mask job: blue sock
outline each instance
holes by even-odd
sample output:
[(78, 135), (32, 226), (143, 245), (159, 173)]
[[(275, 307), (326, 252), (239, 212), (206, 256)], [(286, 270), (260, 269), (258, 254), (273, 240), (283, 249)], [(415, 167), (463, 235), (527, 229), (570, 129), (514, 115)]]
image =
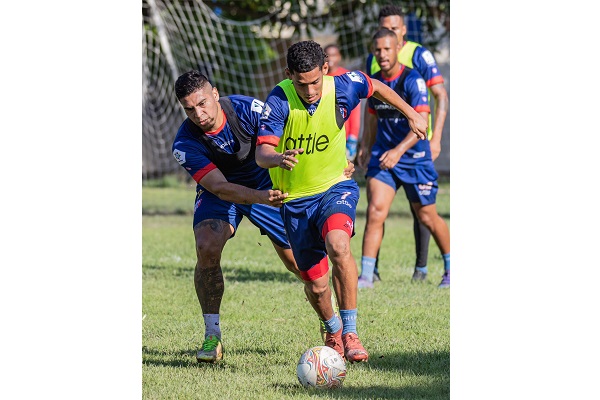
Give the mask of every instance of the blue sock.
[(450, 271), (450, 253), (442, 255), (444, 263), (444, 268), (445, 272)]
[(422, 273), (427, 274), (428, 272), (427, 266), (422, 266), (424, 267), (415, 267), (416, 270)]
[(342, 334), (343, 335), (350, 332), (357, 333), (356, 325), (357, 313), (357, 309), (348, 310), (344, 310), (340, 309), (340, 316), (342, 320), (343, 325), (343, 329)]
[(362, 271), (360, 276), (366, 279), (370, 282), (374, 281), (373, 280), (373, 273), (375, 266), (376, 259), (371, 257), (363, 256), (361, 260), (361, 271)]
[(339, 331), (342, 327), (342, 322), (338, 316), (334, 313), (333, 317), (327, 321), (323, 321), (325, 325), (326, 331), (330, 333), (335, 333)]

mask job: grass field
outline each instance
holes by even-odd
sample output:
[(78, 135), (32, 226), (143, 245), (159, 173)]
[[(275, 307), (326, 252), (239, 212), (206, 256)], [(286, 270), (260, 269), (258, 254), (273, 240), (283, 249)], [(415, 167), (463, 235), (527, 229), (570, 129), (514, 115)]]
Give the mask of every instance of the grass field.
[[(450, 350), (449, 329), (450, 291), (437, 288), (444, 267), (433, 238), (430, 243), (429, 280), (422, 284), (411, 284), (414, 256), (411, 218), (403, 190), (396, 196), (386, 228), (380, 259), (381, 280), (373, 290), (359, 290), (358, 330), (362, 340), (370, 355), (369, 363), (349, 365), (343, 388), (329, 391), (308, 390), (300, 386), (295, 375), (296, 362), (306, 348), (321, 344), (316, 315), (305, 298), (301, 285), (281, 264), (268, 239), (244, 219), (235, 236), (225, 248), (222, 263), (225, 280), (225, 293), (221, 309), (221, 323), (225, 353), (223, 362), (216, 364), (197, 364), (195, 355), (203, 338), (203, 322), (193, 283), (195, 256), (191, 217), (195, 188), (188, 183), (143, 188), (142, 347), (142, 391), (144, 399), (317, 399), (448, 399), (450, 395)], [(351, 242), (354, 256), (359, 263), (365, 219), (366, 196), (362, 187), (355, 236)], [(450, 183), (441, 182), (438, 209), (449, 225), (449, 199)]]

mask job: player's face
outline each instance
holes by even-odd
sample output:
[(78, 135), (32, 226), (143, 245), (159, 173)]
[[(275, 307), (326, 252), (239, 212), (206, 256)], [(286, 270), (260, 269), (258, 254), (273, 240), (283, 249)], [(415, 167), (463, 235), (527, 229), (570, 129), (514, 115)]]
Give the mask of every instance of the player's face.
[(202, 88), (181, 99), (180, 102), (182, 105), (188, 118), (205, 132), (209, 132), (218, 129), (218, 122), (221, 121), (218, 102), (219, 97), (218, 90), (207, 83)]
[(388, 72), (392, 70), (397, 66), (398, 62), (398, 55), (399, 49), (397, 38), (386, 36), (381, 38), (375, 39), (373, 42), (373, 47), (372, 51), (380, 67), (383, 72)]
[(292, 80), (295, 89), (299, 97), (307, 103), (312, 104), (320, 99), (322, 92), (324, 71), (321, 68), (317, 67), (310, 71), (302, 73), (297, 72), (291, 73), (287, 68), (286, 71), (288, 78)]
[(393, 16), (389, 16), (381, 18), (379, 22), (379, 28), (386, 28), (393, 31), (397, 36), (399, 42), (401, 43), (403, 42), (403, 38), (406, 33), (407, 29), (402, 18), (396, 15), (391, 15)]
[(327, 49), (326, 53), (328, 56), (329, 71), (334, 71), (339, 65), (341, 61), (341, 55), (337, 48), (333, 47), (331, 47)]

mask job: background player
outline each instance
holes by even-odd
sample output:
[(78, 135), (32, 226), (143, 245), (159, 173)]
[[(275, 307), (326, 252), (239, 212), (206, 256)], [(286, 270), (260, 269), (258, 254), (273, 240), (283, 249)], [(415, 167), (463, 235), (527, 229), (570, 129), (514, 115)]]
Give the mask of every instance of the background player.
[[(405, 23), (405, 17), (400, 7), (395, 5), (387, 5), (381, 8), (378, 16), (379, 28), (386, 28), (391, 30), (395, 33), (400, 44), (400, 51), (398, 55), (398, 62), (418, 71), (425, 80), (427, 86), (434, 99), (434, 123), (431, 122), (431, 113), (429, 119), (429, 131), (428, 135), (433, 161), (437, 158), (441, 150), (441, 141), (443, 129), (449, 105), (448, 97), (444, 84), (444, 80), (439, 70), (433, 54), (419, 43), (403, 40), (407, 30)], [(427, 265), (430, 236), (429, 230), (420, 223), (411, 206), (411, 212), (413, 216), (413, 226), (415, 241), (416, 260), (412, 280), (417, 281), (425, 280), (428, 272)], [(365, 276), (369, 275), (369, 271), (373, 270), (374, 280), (379, 280), (378, 261), (378, 255), (373, 264), (373, 259), (361, 259), (361, 268)], [(373, 54), (369, 54), (366, 63), (366, 70), (370, 77), (380, 69), (376, 59)], [(365, 121), (363, 131), (363, 138), (374, 135), (376, 130), (376, 123), (365, 123), (368, 116), (364, 115)], [(445, 283), (449, 286), (449, 274)], [(359, 145), (359, 155), (362, 147)], [(362, 167), (366, 166), (358, 164)]]
[[(448, 227), (443, 219), (438, 215), (435, 203), (438, 188), (437, 181), (438, 174), (435, 170), (428, 141), (419, 141), (412, 135), (407, 120), (402, 114), (376, 99), (369, 99), (368, 104), (370, 124), (377, 117), (377, 136), (374, 144), (366, 137), (364, 144), (364, 151), (372, 149), (367, 172), (367, 220), (363, 241), (363, 259), (374, 260), (380, 248), (383, 235), (383, 225), (397, 190), (403, 186), (406, 196), (419, 219), (432, 233), (444, 260), (445, 273), (440, 287), (449, 287), (450, 255), (450, 240)], [(372, 45), (375, 56), (381, 68), (372, 78), (380, 81), (394, 90), (408, 103), (426, 119), (430, 110), (427, 98), (427, 89), (423, 78), (414, 70), (398, 62), (398, 54), (400, 47), (395, 33), (387, 29), (382, 29), (374, 35)], [(369, 271), (367, 265), (363, 264), (362, 274), (359, 278), (359, 287), (373, 287), (373, 270)]]
[[(357, 146), (361, 125), (361, 116), (360, 103), (351, 111), (350, 116), (346, 121), (345, 125), (346, 133), (346, 155), (348, 160), (354, 161), (357, 153)], [(350, 71), (340, 65), (343, 59), (339, 47), (335, 44), (330, 44), (324, 47), (324, 50), (327, 56), (328, 71), (326, 75), (333, 76), (338, 76), (346, 73)]]

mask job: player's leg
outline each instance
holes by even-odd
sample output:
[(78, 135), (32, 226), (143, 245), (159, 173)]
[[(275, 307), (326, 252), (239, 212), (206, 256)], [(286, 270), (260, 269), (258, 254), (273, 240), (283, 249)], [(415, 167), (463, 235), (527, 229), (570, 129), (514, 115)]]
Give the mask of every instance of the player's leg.
[(334, 348), (345, 359), (345, 354), (341, 336), (342, 332), (342, 321), (334, 312), (331, 289), (329, 285), (329, 266), (326, 252), (319, 232), (309, 220), (314, 216), (310, 210), (315, 210), (320, 199), (315, 197), (305, 199), (292, 200), (282, 206), (282, 217), (288, 234), (288, 238), (304, 284), (305, 295), (322, 323), (326, 332), (324, 340), (325, 345)]
[(231, 203), (225, 202), (208, 192), (204, 192), (197, 198), (194, 214), (194, 231), (197, 260), (194, 276), (194, 283), (197, 296), (199, 301), (203, 316), (205, 328), (204, 341), (201, 348), (197, 354), (197, 361), (202, 362), (214, 362), (222, 359), (223, 355), (222, 336), (220, 326), (220, 307), (224, 291), (224, 281), (220, 263), (223, 249), (228, 239), (235, 235), (235, 229), (241, 220), (241, 214), (237, 215), (234, 207)]
[[(374, 269), (383, 238), (384, 222), (388, 215), (390, 207), (396, 192), (396, 188), (387, 182), (389, 173), (382, 171), (374, 177), (371, 176), (367, 178), (366, 188), (368, 205), (367, 204), (366, 222), (362, 246), (361, 273), (358, 282), (358, 288), (369, 288), (373, 287)], [(379, 178), (385, 176), (385, 181)]]
[(351, 251), (350, 240), (354, 233), (354, 224), (359, 195), (358, 187), (355, 181), (345, 181), (334, 185), (328, 192), (321, 203), (317, 225), (325, 242), (326, 250), (332, 265), (332, 281), (339, 307), (339, 311), (343, 326), (342, 337), (346, 359), (351, 362), (359, 362), (368, 360), (368, 354), (358, 337), (357, 328), (357, 310), (358, 272), (356, 262)]
[(415, 243), (415, 247), (416, 257), (415, 266), (412, 278), (412, 282), (425, 281), (428, 272), (427, 267), (429, 243), (431, 235), (426, 226), (421, 223), (412, 206), (409, 207), (413, 218), (413, 228)]
[(280, 209), (278, 208), (262, 204), (242, 205), (236, 204), (236, 208), (240, 212), (254, 225), (259, 228), (262, 235), (267, 235), (271, 241), (279, 257), (287, 269), (295, 275), (301, 281), (300, 273), (295, 259), (285, 232), (283, 221), (281, 215)]
[(437, 181), (434, 180), (423, 184), (405, 185), (407, 196), (421, 223), (423, 223), (431, 233), (439, 249), (444, 261), (444, 273), (442, 281), (438, 287), (442, 288), (446, 288), (450, 286), (450, 240), (449, 229), (446, 223), (438, 213), (435, 202), (438, 190)]

